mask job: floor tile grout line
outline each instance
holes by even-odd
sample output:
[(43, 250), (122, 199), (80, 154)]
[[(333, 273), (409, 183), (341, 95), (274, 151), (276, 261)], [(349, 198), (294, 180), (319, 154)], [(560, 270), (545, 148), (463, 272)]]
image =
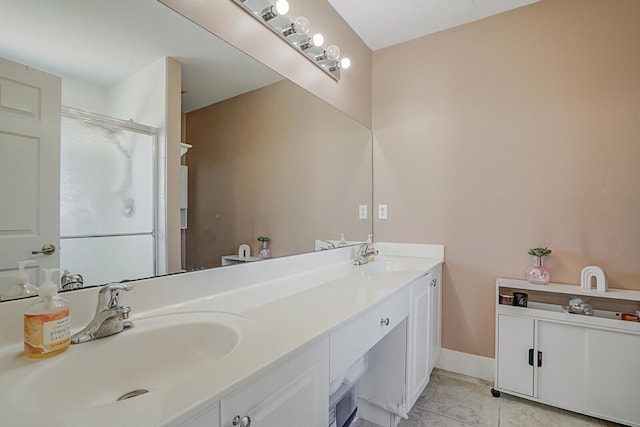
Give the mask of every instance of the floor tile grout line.
[(474, 424), (469, 423), (453, 417), (435, 412), (427, 409), (424, 410), (425, 412), (429, 412), (440, 417), (446, 418), (460, 423), (469, 426), (474, 426)]

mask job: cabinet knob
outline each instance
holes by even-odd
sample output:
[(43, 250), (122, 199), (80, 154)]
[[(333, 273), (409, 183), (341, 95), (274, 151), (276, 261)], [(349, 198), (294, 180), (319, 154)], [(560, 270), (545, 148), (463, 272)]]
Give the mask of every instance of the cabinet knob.
[(382, 318), (380, 322), (381, 326), (388, 326), (390, 322), (389, 318)]
[(240, 417), (242, 416), (238, 415), (237, 415), (233, 418), (232, 423), (233, 426), (242, 427), (250, 427), (251, 423), (251, 420), (249, 416)]

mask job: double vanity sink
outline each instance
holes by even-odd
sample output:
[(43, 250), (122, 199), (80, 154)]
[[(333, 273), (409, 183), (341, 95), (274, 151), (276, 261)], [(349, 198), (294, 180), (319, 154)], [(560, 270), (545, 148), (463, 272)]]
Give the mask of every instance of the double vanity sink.
[[(0, 340), (0, 425), (42, 426), (129, 425), (134, 426), (187, 425), (192, 413), (206, 407), (216, 408), (212, 419), (219, 418), (217, 402), (231, 391), (272, 371), (282, 359), (311, 345), (355, 316), (387, 298), (432, 267), (442, 263), (442, 256), (416, 256), (380, 256), (373, 262), (360, 266), (351, 265), (352, 249), (343, 248), (332, 253), (314, 253), (257, 263), (133, 282), (135, 289), (123, 296), (124, 303), (132, 307), (130, 319), (135, 327), (112, 336), (71, 346), (65, 353), (48, 359), (30, 361), (21, 357), (21, 342)], [(88, 320), (84, 308), (74, 320), (75, 299), (86, 307), (94, 305), (95, 290), (84, 294), (71, 294), (72, 333)], [(19, 328), (21, 318), (2, 323)], [(237, 277), (238, 288), (228, 286)], [(0, 317), (9, 316), (4, 310)], [(177, 291), (182, 285), (184, 292)]]

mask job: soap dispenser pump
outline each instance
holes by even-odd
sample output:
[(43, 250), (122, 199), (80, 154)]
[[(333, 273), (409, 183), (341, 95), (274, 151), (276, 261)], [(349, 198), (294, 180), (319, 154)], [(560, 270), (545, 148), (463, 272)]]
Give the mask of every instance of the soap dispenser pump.
[(39, 300), (26, 307), (24, 314), (24, 354), (26, 358), (35, 359), (50, 357), (63, 352), (70, 346), (70, 312), (69, 303), (57, 295), (58, 287), (51, 279), (52, 273), (61, 270), (58, 268), (44, 268), (45, 280), (38, 290)]
[(31, 296), (34, 296), (38, 294), (38, 288), (35, 286), (29, 283), (30, 278), (29, 277), (25, 270), (25, 265), (36, 262), (32, 260), (18, 261), (18, 271), (13, 279), (13, 285), (7, 293), (7, 294), (1, 297), (0, 300), (9, 300)]

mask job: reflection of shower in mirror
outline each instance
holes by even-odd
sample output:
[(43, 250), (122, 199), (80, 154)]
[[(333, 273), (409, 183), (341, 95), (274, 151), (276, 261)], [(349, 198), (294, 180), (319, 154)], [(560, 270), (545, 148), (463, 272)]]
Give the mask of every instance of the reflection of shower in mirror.
[(154, 157), (156, 138), (154, 131), (145, 126), (66, 108), (63, 115), (61, 133), (61, 176), (60, 201), (61, 267), (80, 273), (88, 284), (105, 283), (118, 281), (125, 277), (146, 277), (156, 275), (156, 237), (155, 161)]

